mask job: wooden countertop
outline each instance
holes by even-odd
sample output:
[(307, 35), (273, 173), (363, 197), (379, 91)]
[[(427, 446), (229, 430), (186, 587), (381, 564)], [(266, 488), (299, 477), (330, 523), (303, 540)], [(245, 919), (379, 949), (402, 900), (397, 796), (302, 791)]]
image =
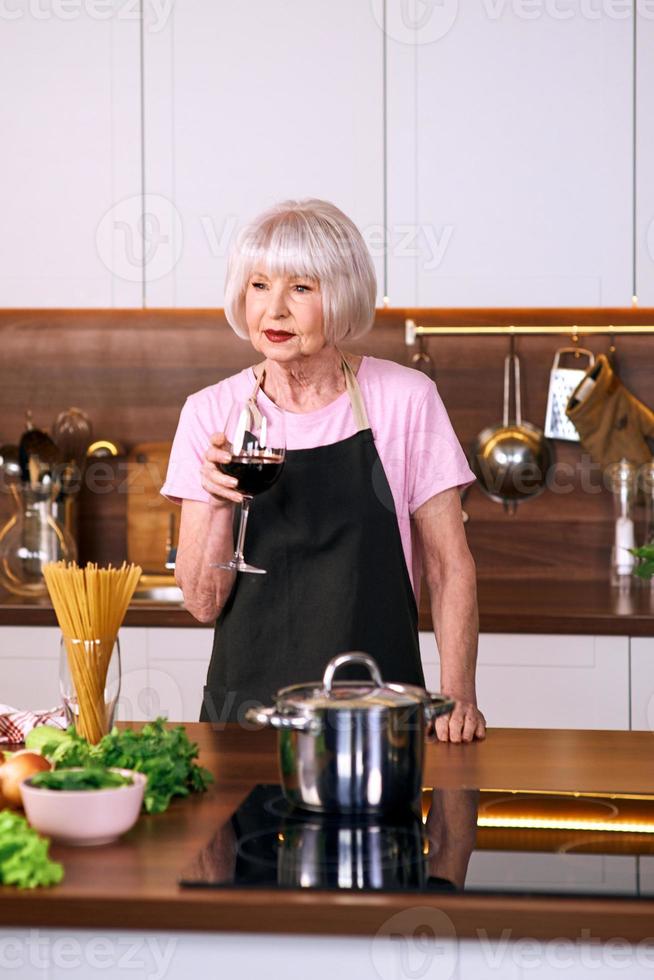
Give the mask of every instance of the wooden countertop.
[[(654, 636), (654, 589), (635, 580), (631, 592), (625, 596), (604, 581), (481, 580), (478, 584), (481, 631), (489, 633), (520, 633)], [(198, 623), (181, 605), (140, 601), (130, 606), (125, 621), (126, 626), (179, 627), (211, 628)], [(56, 625), (56, 619), (48, 599), (24, 600), (0, 590), (0, 625)], [(423, 587), (420, 612), (420, 629), (431, 630), (431, 621), (427, 591)]]
[[(228, 931), (300, 934), (373, 935), (394, 913), (420, 905), (440, 908), (452, 922), (458, 937), (500, 936), (508, 929), (512, 938), (579, 938), (585, 929), (596, 940), (619, 936), (634, 942), (651, 936), (654, 900), (506, 896), (430, 893), (352, 893), (235, 889), (181, 889), (176, 883), (179, 874), (256, 782), (277, 782), (276, 741), (272, 731), (248, 732), (234, 725), (215, 733), (209, 724), (189, 724), (189, 736), (200, 743), (202, 761), (218, 778), (207, 794), (176, 801), (164, 815), (142, 816), (134, 829), (119, 842), (103, 847), (79, 848), (52, 847), (52, 856), (64, 862), (66, 879), (55, 888), (22, 892), (0, 887), (0, 926)], [(654, 792), (654, 734), (639, 732), (584, 732), (492, 729), (486, 741), (469, 745), (429, 744), (427, 754), (424, 784), (442, 787), (481, 787), (550, 790), (633, 792)]]

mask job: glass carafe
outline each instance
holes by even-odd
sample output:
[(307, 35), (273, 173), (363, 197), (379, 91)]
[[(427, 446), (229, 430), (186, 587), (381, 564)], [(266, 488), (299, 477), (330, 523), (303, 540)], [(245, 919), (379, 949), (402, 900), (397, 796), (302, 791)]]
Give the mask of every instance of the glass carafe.
[(640, 486), (642, 490), (645, 507), (645, 524), (642, 539), (640, 543), (642, 546), (654, 544), (654, 459), (648, 463), (643, 464), (639, 469), (638, 473)]
[(26, 483), (13, 488), (16, 511), (0, 532), (0, 586), (15, 594), (28, 597), (46, 596), (47, 590), (42, 572), (43, 564), (62, 559), (69, 561), (77, 560), (77, 550), (74, 540), (54, 514), (54, 490), (53, 486), (35, 488)]

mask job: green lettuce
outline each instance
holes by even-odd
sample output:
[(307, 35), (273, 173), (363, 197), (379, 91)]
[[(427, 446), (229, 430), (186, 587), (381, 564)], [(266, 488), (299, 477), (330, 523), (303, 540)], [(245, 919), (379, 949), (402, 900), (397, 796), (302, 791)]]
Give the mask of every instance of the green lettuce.
[(116, 788), (133, 784), (133, 779), (111, 770), (98, 767), (91, 767), (80, 769), (58, 769), (39, 772), (30, 777), (29, 784), (34, 787), (58, 791), (91, 791), (101, 789)]
[(48, 859), (49, 840), (42, 837), (30, 827), (25, 818), (9, 810), (1, 810), (0, 815), (0, 884), (16, 886), (20, 888), (33, 888), (39, 886), (47, 886), (59, 883), (63, 877), (63, 865)]
[(213, 780), (211, 772), (195, 763), (198, 753), (197, 744), (189, 741), (183, 725), (165, 728), (165, 719), (159, 718), (146, 724), (140, 731), (128, 728), (120, 731), (115, 727), (94, 746), (78, 735), (72, 725), (66, 732), (60, 732), (52, 739), (48, 733), (39, 733), (39, 729), (50, 726), (38, 726), (27, 737), (34, 736), (42, 754), (52, 763), (55, 768), (90, 767), (124, 768), (143, 772), (147, 778), (143, 808), (150, 813), (159, 813), (166, 810), (173, 796), (186, 796), (193, 792), (203, 792)]

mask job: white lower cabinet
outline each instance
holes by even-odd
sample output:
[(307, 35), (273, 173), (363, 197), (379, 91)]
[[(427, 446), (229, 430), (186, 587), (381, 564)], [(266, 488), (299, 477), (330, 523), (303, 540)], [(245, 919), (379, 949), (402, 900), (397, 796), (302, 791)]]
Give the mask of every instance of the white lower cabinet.
[(165, 715), (172, 721), (197, 721), (199, 717), (203, 691), (213, 643), (213, 630), (194, 628), (168, 629), (164, 628), (150, 628), (148, 632), (149, 703), (150, 717)]
[(50, 708), (60, 704), (59, 689), (59, 657), (60, 633), (57, 627), (39, 627), (5, 626), (0, 629), (0, 703), (23, 709)]
[(120, 701), (117, 713), (117, 720), (145, 721), (164, 715), (171, 721), (188, 722), (198, 721), (202, 699), (202, 693), (212, 649), (213, 631), (208, 629), (184, 628), (122, 628), (121, 643), (123, 678)]
[(631, 643), (631, 727), (635, 730), (654, 732), (654, 638), (632, 638)]
[[(630, 709), (629, 666), (629, 638), (579, 635), (481, 634), (479, 640), (477, 687), (479, 705), (491, 727), (598, 729), (628, 729)], [(439, 690), (439, 658), (434, 636), (427, 632), (419, 634), (426, 684), (432, 690)]]
[[(478, 674), (478, 701), (491, 727), (598, 729), (627, 729), (634, 728), (654, 731), (654, 638), (636, 639), (600, 636), (505, 634), (481, 634), (479, 645)], [(124, 627), (120, 633), (122, 673), (121, 693), (117, 710), (117, 720), (145, 721), (163, 714), (172, 721), (190, 722), (198, 720), (213, 638), (212, 629)], [(60, 703), (58, 684), (59, 630), (49, 627), (1, 627), (0, 632), (0, 702), (26, 709), (48, 708)], [(425, 631), (419, 635), (427, 688), (439, 690), (439, 660), (434, 635)]]
[[(213, 631), (209, 629), (124, 627), (120, 632), (121, 664), (121, 691), (116, 712), (116, 720), (144, 721), (162, 715), (173, 721), (198, 721), (206, 674), (211, 654)], [(61, 703), (59, 692), (59, 630), (54, 627), (1, 627), (0, 632), (0, 703), (27, 710), (50, 708)]]

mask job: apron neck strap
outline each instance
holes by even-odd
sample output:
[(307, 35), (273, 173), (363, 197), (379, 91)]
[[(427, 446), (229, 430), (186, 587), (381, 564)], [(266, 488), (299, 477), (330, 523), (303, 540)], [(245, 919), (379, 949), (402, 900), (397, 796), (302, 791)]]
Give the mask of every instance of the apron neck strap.
[(338, 352), (341, 357), (341, 365), (344, 373), (346, 386), (358, 431), (361, 431), (370, 428), (368, 417), (360, 388), (354, 371), (340, 350)]
[[(368, 417), (358, 381), (352, 368), (340, 350), (336, 349), (341, 358), (341, 366), (344, 374), (346, 387), (357, 427), (357, 432), (370, 428)], [(250, 408), (256, 423), (260, 425), (261, 415), (256, 403), (257, 395), (265, 377), (265, 368), (256, 382), (249, 400)]]

